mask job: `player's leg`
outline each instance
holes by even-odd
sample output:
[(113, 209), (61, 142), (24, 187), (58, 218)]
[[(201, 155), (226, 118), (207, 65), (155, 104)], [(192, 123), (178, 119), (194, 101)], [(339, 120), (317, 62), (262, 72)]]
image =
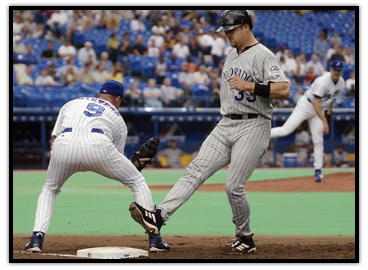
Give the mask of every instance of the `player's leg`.
[[(323, 123), (321, 119), (320, 119), (318, 115), (315, 115), (315, 116), (309, 119), (308, 121), (311, 132), (313, 144), (314, 146), (314, 167), (316, 171), (316, 181), (319, 181), (323, 179), (323, 177), (321, 174), (321, 170), (323, 166), (324, 147), (323, 142)], [(318, 179), (317, 175), (320, 175), (320, 180)]]
[(248, 199), (245, 190), (245, 186), (247, 181), (253, 172), (259, 160), (267, 149), (269, 141), (269, 137), (271, 126), (270, 121), (262, 118), (255, 120), (260, 122), (248, 132), (239, 132), (240, 136), (234, 143), (232, 146), (231, 161), (226, 180), (226, 190), (229, 202), (231, 206), (233, 217), (232, 221), (236, 226), (236, 235), (241, 237), (246, 236), (250, 236), (254, 233), (250, 227), (250, 208)]
[(307, 118), (303, 110), (298, 106), (297, 106), (286, 121), (281, 127), (276, 127), (271, 129), (271, 140), (272, 138), (283, 137), (288, 135), (291, 133)]
[(87, 169), (109, 178), (116, 180), (129, 187), (133, 194), (135, 201), (148, 210), (153, 210), (154, 206), (151, 194), (143, 176), (129, 159), (117, 150), (113, 144), (103, 138), (100, 140), (91, 140), (92, 135), (89, 137), (91, 139), (89, 146), (86, 150), (83, 164)]
[(185, 170), (184, 174), (169, 192), (165, 199), (157, 208), (161, 210), (161, 215), (164, 220), (168, 220), (175, 211), (190, 198), (200, 185), (217, 171), (227, 165), (230, 161), (230, 149), (226, 140), (225, 131), (221, 128), (218, 125), (203, 143), (198, 155)]

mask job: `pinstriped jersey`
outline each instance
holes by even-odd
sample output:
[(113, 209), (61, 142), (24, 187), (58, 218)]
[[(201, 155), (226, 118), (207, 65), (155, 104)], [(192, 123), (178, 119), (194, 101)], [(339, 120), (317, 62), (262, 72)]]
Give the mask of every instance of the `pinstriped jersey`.
[(230, 89), (227, 79), (233, 76), (238, 76), (249, 82), (255, 82), (261, 84), (266, 84), (269, 82), (287, 82), (286, 78), (281, 68), (280, 63), (272, 52), (262, 44), (258, 43), (247, 48), (239, 55), (236, 49), (234, 49), (228, 54), (222, 70), (220, 96), (221, 106), (220, 110), (222, 115), (233, 114), (244, 114), (249, 113), (260, 114), (269, 119), (272, 117), (273, 107), (272, 105), (273, 99), (264, 98), (245, 91), (238, 91), (234, 89)]
[(65, 128), (75, 128), (73, 129), (82, 128), (88, 130), (95, 128), (101, 129), (104, 133), (104, 135), (108, 137), (120, 153), (123, 153), (126, 141), (127, 133), (127, 127), (122, 117), (117, 109), (110, 102), (103, 99), (88, 97), (83, 97), (70, 101), (63, 106), (60, 111), (51, 136), (59, 136)]

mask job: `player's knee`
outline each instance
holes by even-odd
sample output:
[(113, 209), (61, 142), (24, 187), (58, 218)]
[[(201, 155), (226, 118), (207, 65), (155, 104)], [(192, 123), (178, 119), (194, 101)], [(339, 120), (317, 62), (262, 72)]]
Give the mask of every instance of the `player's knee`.
[(244, 185), (237, 186), (232, 184), (229, 184), (228, 181), (225, 185), (226, 192), (229, 198), (230, 197), (235, 197), (244, 195), (245, 193)]

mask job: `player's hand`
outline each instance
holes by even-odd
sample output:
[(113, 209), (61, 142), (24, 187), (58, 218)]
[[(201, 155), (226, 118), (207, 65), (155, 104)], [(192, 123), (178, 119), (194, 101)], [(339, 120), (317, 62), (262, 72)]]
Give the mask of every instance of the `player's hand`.
[(227, 80), (229, 84), (231, 89), (235, 89), (239, 91), (246, 91), (246, 83), (248, 83), (241, 78), (242, 77), (236, 76), (232, 76)]
[(325, 122), (324, 120), (323, 125), (323, 134), (327, 135), (328, 133), (329, 135), (329, 126), (326, 120)]

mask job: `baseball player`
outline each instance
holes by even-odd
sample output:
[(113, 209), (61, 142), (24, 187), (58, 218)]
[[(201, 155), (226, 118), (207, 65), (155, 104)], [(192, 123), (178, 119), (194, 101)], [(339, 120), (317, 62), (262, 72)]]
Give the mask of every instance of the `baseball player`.
[[(331, 63), (330, 71), (315, 79), (311, 86), (300, 99), (292, 113), (282, 127), (271, 128), (271, 138), (275, 138), (289, 135), (292, 132), (305, 120), (308, 120), (310, 130), (314, 147), (314, 157), (315, 181), (319, 182), (323, 180), (323, 176), (321, 171), (323, 164), (323, 157), (324, 153), (323, 146), (323, 135), (329, 133), (329, 122), (331, 118), (333, 104), (336, 98), (340, 96), (345, 87), (344, 79), (341, 77), (343, 69), (343, 62), (339, 60), (336, 60)], [(323, 110), (327, 108), (328, 108), (324, 114)]]
[(223, 117), (203, 143), (198, 155), (186, 169), (184, 174), (175, 185), (161, 204), (157, 206), (156, 211), (151, 212), (145, 209), (138, 202), (133, 202), (130, 206), (132, 218), (143, 226), (147, 233), (154, 235), (158, 233), (164, 221), (168, 220), (179, 207), (186, 202), (202, 183), (217, 171), (230, 163), (226, 179), (226, 191), (233, 215), (232, 221), (235, 225), (236, 238), (221, 250), (229, 254), (248, 253), (256, 250), (253, 238), (253, 231), (250, 226), (250, 207), (245, 190), (245, 186), (259, 160), (266, 151), (269, 144), (271, 126), (272, 106), (273, 99), (288, 98), (290, 91), (286, 78), (281, 69), (279, 62), (271, 51), (257, 41), (253, 34), (253, 23), (248, 10), (225, 10), (221, 16), (221, 26), (216, 31), (224, 31), (234, 49), (229, 53), (222, 69), (220, 95), (221, 106), (220, 111)]
[[(118, 110), (124, 95), (124, 88), (121, 83), (111, 80), (102, 85), (98, 98), (83, 97), (70, 101), (63, 106), (60, 111), (52, 133), (51, 157), (47, 172), (47, 180), (38, 199), (33, 235), (30, 242), (26, 245), (25, 250), (33, 252), (41, 252), (45, 234), (49, 226), (55, 204), (56, 197), (65, 181), (74, 173), (82, 171), (92, 171), (109, 178), (116, 180), (129, 187), (133, 193), (134, 199), (148, 209), (154, 209), (151, 193), (140, 171), (156, 154), (159, 141), (156, 137), (150, 139), (129, 159), (123, 155), (127, 134), (127, 127)], [(150, 251), (165, 251), (170, 250), (170, 246), (163, 240), (161, 236), (149, 237)]]

